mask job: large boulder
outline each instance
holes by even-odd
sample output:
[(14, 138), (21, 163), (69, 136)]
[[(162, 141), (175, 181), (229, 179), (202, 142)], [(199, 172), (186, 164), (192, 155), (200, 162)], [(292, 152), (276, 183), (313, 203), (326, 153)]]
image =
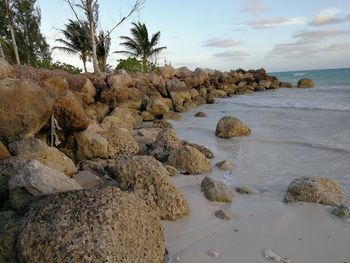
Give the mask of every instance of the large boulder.
[(108, 106), (108, 105), (105, 104), (100, 102), (99, 102), (86, 106), (85, 111), (89, 118), (90, 118), (93, 120), (100, 122), (109, 114), (110, 110)]
[(185, 80), (189, 78), (192, 78), (193, 72), (186, 67), (182, 67), (177, 69), (176, 70), (176, 77), (182, 80)]
[(0, 80), (6, 78), (14, 78), (16, 76), (14, 68), (3, 58), (0, 57)]
[(209, 76), (207, 72), (205, 70), (198, 68), (196, 68), (194, 72), (194, 84), (195, 86), (199, 86), (203, 84), (208, 80), (209, 80)]
[(84, 171), (86, 170), (82, 171), (79, 171), (75, 176), (74, 174), (73, 180), (77, 182), (83, 189), (93, 189), (98, 188), (104, 186), (104, 181), (99, 177), (93, 173), (89, 171)]
[(169, 79), (173, 79), (175, 77), (176, 73), (176, 69), (171, 66), (164, 66), (160, 68), (160, 72), (162, 76), (165, 80)]
[(86, 129), (90, 125), (90, 120), (86, 114), (81, 104), (73, 93), (68, 90), (66, 93), (56, 99), (54, 105), (54, 115), (57, 120), (59, 125), (63, 130), (71, 132), (74, 131), (81, 131)]
[(105, 103), (111, 107), (119, 107), (123, 108), (140, 109), (142, 102), (143, 95), (138, 89), (130, 87), (130, 88), (126, 87), (112, 86), (111, 88), (104, 90), (101, 94), (101, 102)]
[(183, 140), (182, 143), (182, 145), (186, 146), (190, 146), (194, 148), (203, 154), (206, 158), (211, 159), (215, 158), (214, 157), (214, 156), (213, 152), (209, 149), (202, 145), (197, 144), (188, 142), (188, 141)]
[(16, 263), (23, 262), (45, 262), (49, 263), (60, 262), (123, 262), (127, 263), (138, 262), (149, 262), (160, 263), (164, 262), (165, 246), (163, 227), (156, 211), (146, 205), (144, 201), (134, 195), (123, 192), (116, 188), (109, 187), (101, 189), (73, 191), (49, 195), (34, 201), (21, 213), (16, 216), (5, 228), (0, 238), (0, 262)]
[(125, 191), (134, 191), (152, 207), (157, 208), (162, 219), (169, 220), (174, 220), (183, 216), (189, 213), (189, 206), (183, 195), (171, 180), (167, 171), (161, 163), (149, 156), (136, 156), (132, 157), (128, 156), (122, 156), (117, 159), (116, 165), (107, 168), (108, 174), (117, 181), (118, 187)]
[(217, 137), (226, 139), (228, 138), (242, 136), (247, 136), (251, 134), (251, 130), (240, 120), (237, 118), (229, 116), (224, 116), (226, 117), (221, 118), (217, 125), (215, 134)]
[(177, 149), (181, 147), (181, 142), (177, 137), (176, 133), (174, 129), (164, 129), (160, 132), (159, 132), (152, 146), (152, 148), (151, 155), (155, 157), (158, 160), (162, 162), (166, 162), (171, 151), (175, 149)]
[(61, 76), (50, 76), (50, 77), (44, 80), (42, 84), (42, 86), (52, 98), (55, 98), (61, 95), (66, 92), (69, 88), (69, 84), (66, 78), (65, 78)]
[(166, 86), (171, 98), (176, 111), (181, 112), (185, 111), (184, 103), (189, 100), (191, 100), (191, 96), (187, 87), (185, 83), (177, 79), (170, 79), (172, 80), (168, 80)]
[(169, 108), (168, 105), (165, 104), (162, 98), (160, 98), (152, 97), (149, 101), (147, 107), (146, 106), (146, 111), (152, 114), (153, 116), (158, 117), (159, 117), (169, 112)]
[(125, 71), (124, 71), (120, 73), (122, 74), (114, 74), (109, 76), (107, 82), (110, 87), (130, 87), (134, 85), (134, 81), (130, 75)]
[(201, 189), (203, 192), (205, 196), (209, 201), (222, 202), (232, 202), (233, 196), (233, 191), (230, 189), (231, 188), (222, 182), (213, 178), (206, 176), (202, 181), (201, 185)]
[(19, 80), (15, 79), (5, 79), (0, 82), (0, 140), (7, 144), (13, 141), (18, 140), (35, 135), (49, 120), (52, 112), (52, 108), (53, 104), (47, 92), (32, 81), (23, 79)]
[(175, 167), (182, 172), (188, 174), (199, 174), (209, 172), (211, 171), (211, 162), (200, 152), (196, 149), (190, 146), (185, 146), (171, 151), (168, 158), (167, 163)]
[(165, 86), (165, 82), (162, 76), (155, 73), (150, 73), (152, 74), (148, 74), (148, 80), (150, 83), (150, 84), (154, 86), (162, 96), (168, 96), (168, 93)]
[(303, 177), (294, 179), (288, 187), (286, 194), (283, 201), (287, 203), (292, 202), (306, 202), (317, 203), (325, 205), (338, 205), (342, 204), (346, 202), (346, 196), (341, 187), (339, 183), (332, 179), (323, 177)]
[(300, 88), (313, 88), (315, 86), (315, 82), (311, 79), (305, 78), (304, 79), (300, 79), (297, 84), (297, 87)]
[(74, 175), (77, 171), (75, 165), (71, 159), (54, 147), (50, 147), (43, 141), (32, 137), (11, 143), (8, 147), (10, 152), (21, 162), (32, 159), (41, 162), (42, 164), (51, 168), (62, 172), (69, 176)]
[(15, 209), (19, 209), (25, 204), (36, 196), (65, 191), (77, 189), (81, 189), (81, 186), (72, 179), (71, 179), (61, 172), (50, 168), (43, 165), (39, 162), (35, 160), (29, 160), (22, 164), (19, 170), (15, 172), (9, 179), (9, 189), (11, 206)]
[(136, 110), (121, 108), (115, 108), (110, 115), (104, 118), (101, 124), (102, 128), (107, 129), (116, 128), (114, 127), (125, 128), (131, 130), (135, 128), (141, 124), (142, 122), (142, 117), (138, 114)]

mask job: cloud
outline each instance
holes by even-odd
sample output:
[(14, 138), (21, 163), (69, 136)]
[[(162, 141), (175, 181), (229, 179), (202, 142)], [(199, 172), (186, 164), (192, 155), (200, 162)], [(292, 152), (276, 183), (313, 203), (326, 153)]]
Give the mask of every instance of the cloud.
[(309, 22), (310, 25), (315, 26), (320, 26), (332, 24), (340, 23), (344, 22), (348, 20), (347, 18), (343, 18), (336, 16), (342, 12), (339, 8), (336, 8), (332, 7), (334, 8), (329, 8), (324, 10), (318, 15)]
[(327, 38), (336, 37), (341, 35), (345, 35), (350, 33), (349, 31), (341, 30), (301, 30), (303, 31), (298, 31), (295, 33), (293, 35), (294, 38), (300, 38), (299, 42), (300, 41), (306, 43), (315, 42), (323, 40)]
[(231, 39), (216, 38), (212, 38), (205, 41), (203, 41), (203, 45), (207, 47), (212, 47), (223, 48), (235, 46), (240, 45), (241, 43), (240, 41)]
[(250, 1), (250, 2), (246, 4), (241, 6), (241, 12), (245, 12), (255, 14), (260, 13), (266, 10), (266, 8), (263, 2), (258, 0), (253, 0), (255, 1)]
[(321, 49), (321, 51), (327, 51), (325, 52), (332, 51), (340, 51), (349, 50), (350, 48), (350, 43), (337, 43), (333, 44), (327, 47)]
[(220, 58), (225, 58), (229, 60), (236, 60), (243, 59), (248, 56), (249, 56), (249, 54), (243, 51), (235, 50), (230, 50), (228, 51), (221, 52), (217, 53), (214, 53), (213, 56)]
[(293, 18), (289, 18), (291, 19), (285, 18), (277, 18), (261, 20), (252, 21), (248, 21), (246, 24), (251, 27), (257, 29), (263, 29), (270, 28), (276, 26), (296, 25), (301, 24), (306, 24), (307, 22), (306, 18), (300, 17), (297, 17)]

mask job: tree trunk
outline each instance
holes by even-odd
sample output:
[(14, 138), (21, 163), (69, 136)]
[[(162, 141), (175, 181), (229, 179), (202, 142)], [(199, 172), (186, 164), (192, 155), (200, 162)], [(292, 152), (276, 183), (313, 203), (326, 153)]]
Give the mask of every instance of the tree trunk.
[(86, 61), (87, 60), (83, 59), (84, 69), (85, 73), (87, 73)]
[(3, 49), (1, 42), (0, 43), (0, 57), (4, 59), (5, 59), (5, 57)]
[(97, 53), (96, 46), (95, 31), (93, 7), (93, 0), (86, 0), (86, 4), (88, 19), (90, 30), (90, 34), (92, 49), (92, 57), (93, 61), (94, 73), (100, 73), (99, 67), (98, 64)]
[(15, 34), (13, 26), (12, 13), (9, 5), (8, 0), (4, 0), (6, 7), (8, 18), (8, 23), (11, 35), (13, 47), (15, 55), (16, 61), (17, 64), (20, 65), (20, 60), (18, 52), (18, 49), (15, 37)]

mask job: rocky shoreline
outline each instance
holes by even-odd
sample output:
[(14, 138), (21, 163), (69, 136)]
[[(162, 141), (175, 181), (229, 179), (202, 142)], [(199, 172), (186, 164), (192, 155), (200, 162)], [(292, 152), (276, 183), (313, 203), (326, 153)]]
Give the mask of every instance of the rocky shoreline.
[[(201, 174), (211, 171), (213, 153), (204, 146), (180, 140), (168, 120), (181, 118), (180, 113), (206, 103), (213, 103), (219, 98), (281, 88), (292, 88), (292, 84), (283, 82), (267, 74), (264, 69), (246, 71), (241, 69), (225, 72), (197, 69), (193, 72), (186, 68), (175, 69), (170, 66), (161, 67), (158, 72), (149, 74), (119, 72), (97, 76), (91, 74), (71, 75), (59, 71), (39, 70), (24, 66), (13, 67), (1, 59), (0, 66), (0, 225), (0, 262), (67, 262), (94, 262), (104, 260), (110, 262), (163, 262), (165, 255), (164, 231), (161, 220), (175, 220), (190, 214), (190, 207), (185, 197), (170, 177), (180, 174)], [(302, 201), (336, 205), (344, 205), (346, 198), (338, 183), (325, 179), (304, 178), (290, 184), (285, 200), (289, 202)], [(230, 202), (232, 198), (231, 190), (215, 179), (206, 176), (202, 183), (202, 189), (208, 200)], [(240, 120), (227, 116), (218, 123), (216, 135), (221, 138), (250, 135), (251, 131)], [(303, 88), (315, 86), (312, 81), (305, 80), (298, 83), (298, 87)], [(202, 118), (206, 114), (197, 114)]]

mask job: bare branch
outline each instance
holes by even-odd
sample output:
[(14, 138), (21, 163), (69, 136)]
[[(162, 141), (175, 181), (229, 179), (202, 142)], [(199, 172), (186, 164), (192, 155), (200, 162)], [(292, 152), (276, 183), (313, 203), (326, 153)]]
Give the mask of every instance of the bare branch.
[(62, 0), (67, 3), (72, 11), (75, 17), (80, 24), (84, 24), (83, 23), (79, 17), (75, 9), (76, 5), (75, 3), (70, 0)]

